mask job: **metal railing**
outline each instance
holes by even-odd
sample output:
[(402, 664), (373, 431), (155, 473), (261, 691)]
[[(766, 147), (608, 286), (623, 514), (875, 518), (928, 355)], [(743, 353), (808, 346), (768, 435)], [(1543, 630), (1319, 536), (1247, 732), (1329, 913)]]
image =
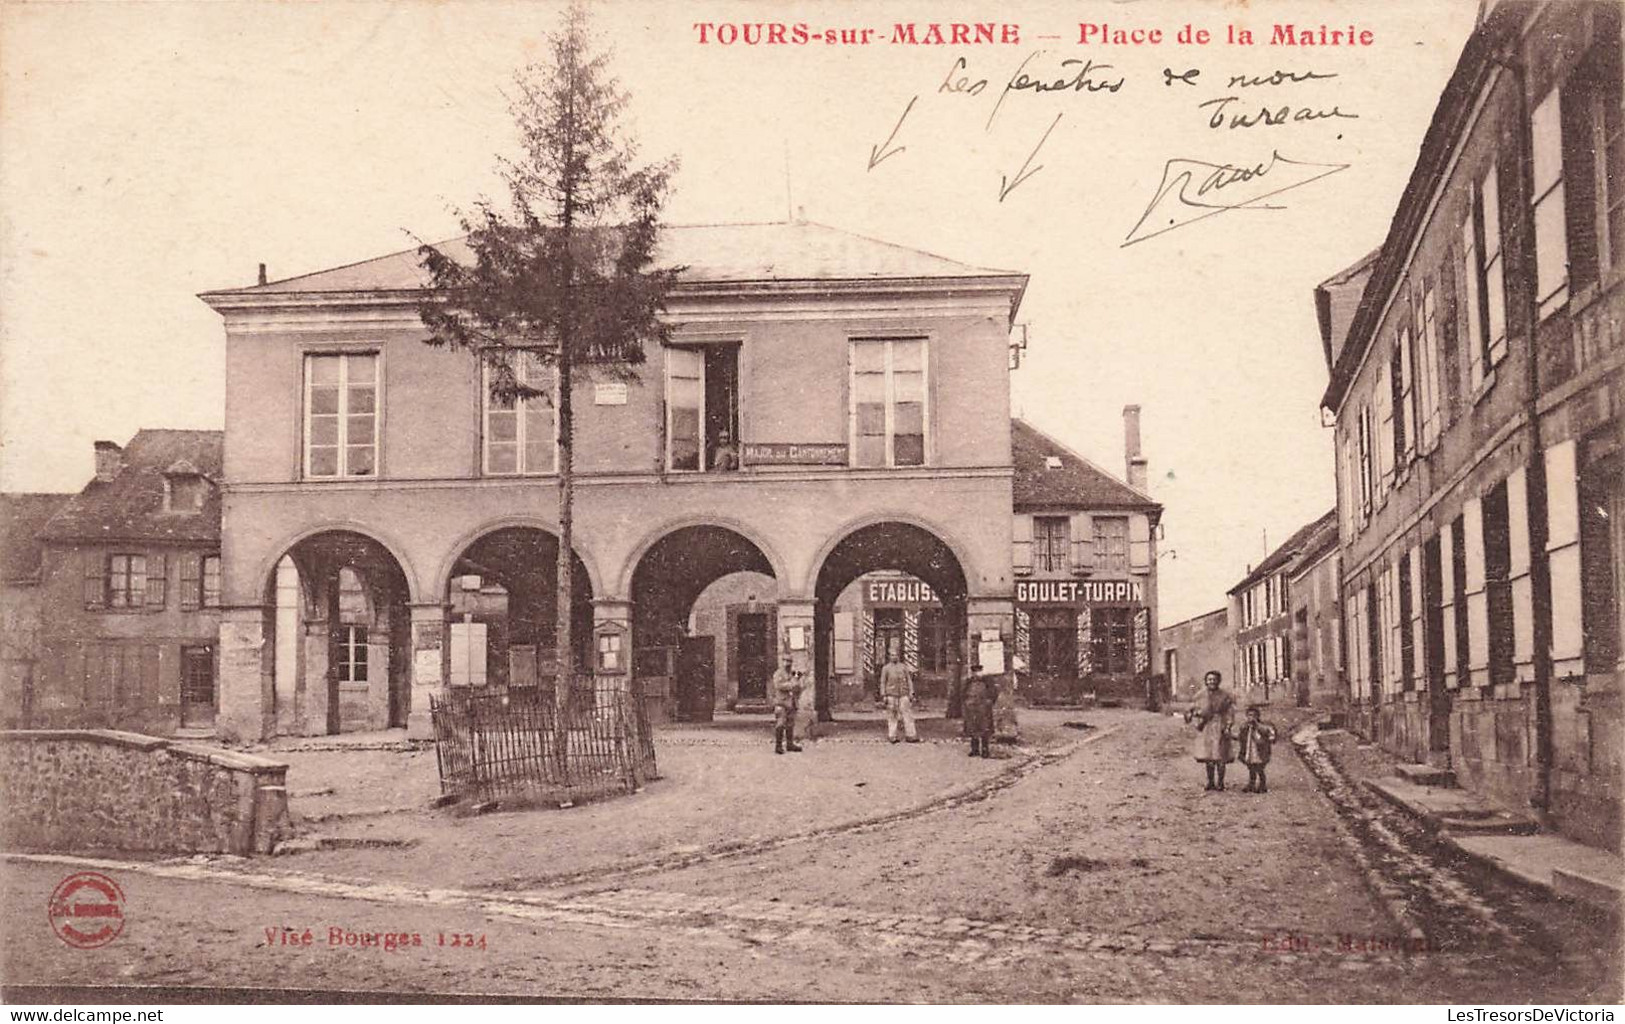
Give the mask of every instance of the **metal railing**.
[(606, 683), (577, 679), (561, 722), (552, 687), (453, 687), (443, 696), (429, 698), (442, 794), (460, 799), (490, 800), (507, 794), (545, 802), (567, 802), (640, 789), (645, 782), (659, 777), (652, 734), (636, 681)]

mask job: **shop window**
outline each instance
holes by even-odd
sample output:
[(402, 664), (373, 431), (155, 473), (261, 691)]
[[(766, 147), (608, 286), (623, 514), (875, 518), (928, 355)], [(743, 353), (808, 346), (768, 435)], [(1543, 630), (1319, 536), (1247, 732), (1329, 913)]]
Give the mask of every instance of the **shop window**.
[[(1031, 663), (1031, 672), (1071, 679), (1076, 676), (1076, 649), (1077, 614), (1073, 609), (1059, 608), (1041, 608), (1032, 610), (1029, 628)], [(1097, 662), (1095, 671), (1104, 671)]]
[(376, 475), (378, 460), (378, 378), (379, 360), (376, 353), (308, 355), (305, 361), (305, 476), (312, 478), (368, 477)]
[[(546, 474), (555, 472), (557, 467), (557, 420), (553, 394), (556, 382), (555, 372), (532, 351), (513, 352), (512, 363), (506, 367), (485, 366), (483, 394), (485, 410), (484, 450), (484, 472), (491, 475)], [(506, 391), (517, 386), (545, 393), (520, 396), (509, 393), (499, 398), (491, 394), (493, 383), (502, 383), (497, 377), (509, 373), (513, 376)]]
[(1033, 521), (1033, 556), (1037, 571), (1060, 572), (1067, 570), (1069, 562), (1070, 534), (1070, 518), (1065, 516), (1034, 516)]
[(927, 395), (927, 348), (925, 339), (856, 339), (851, 342), (851, 464), (860, 467), (894, 467), (927, 465), (927, 426), (929, 421)]
[(1095, 565), (1097, 569), (1106, 572), (1126, 572), (1129, 567), (1128, 521), (1126, 517), (1114, 516), (1092, 516), (1094, 536)]
[(949, 668), (949, 627), (944, 609), (927, 607), (920, 610), (918, 622), (919, 665), (920, 671), (935, 672), (946, 672)]
[(1134, 670), (1133, 609), (1124, 607), (1093, 608), (1091, 624), (1092, 659), (1094, 670), (1099, 673), (1130, 673)]
[(1488, 613), (1489, 678), (1492, 684), (1511, 682), (1514, 678), (1514, 610), (1511, 579), (1510, 526), (1507, 485), (1503, 482), (1489, 492), (1483, 500), (1482, 509), (1485, 567), (1485, 585)]

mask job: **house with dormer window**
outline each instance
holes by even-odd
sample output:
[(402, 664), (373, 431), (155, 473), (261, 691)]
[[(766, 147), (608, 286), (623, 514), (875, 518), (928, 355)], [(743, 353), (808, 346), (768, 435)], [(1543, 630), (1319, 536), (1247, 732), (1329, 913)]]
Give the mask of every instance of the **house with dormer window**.
[(39, 612), (37, 651), (23, 713), (7, 717), (35, 728), (112, 728), (160, 735), (213, 733), (216, 707), (217, 638), (221, 601), (221, 432), (141, 429), (124, 447), (110, 441), (95, 442), (95, 475), (78, 494), (67, 496), (33, 534), (40, 551), (37, 578)]

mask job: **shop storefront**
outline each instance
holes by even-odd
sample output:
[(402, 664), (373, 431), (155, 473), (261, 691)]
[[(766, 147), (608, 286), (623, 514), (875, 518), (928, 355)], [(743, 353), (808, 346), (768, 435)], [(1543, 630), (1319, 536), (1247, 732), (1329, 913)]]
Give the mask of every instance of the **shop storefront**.
[(1074, 703), (1092, 694), (1097, 698), (1127, 698), (1142, 695), (1150, 668), (1151, 613), (1140, 578), (1111, 580), (1022, 580), (1015, 583), (1015, 653), (1027, 666), (1024, 696), (1032, 703)]

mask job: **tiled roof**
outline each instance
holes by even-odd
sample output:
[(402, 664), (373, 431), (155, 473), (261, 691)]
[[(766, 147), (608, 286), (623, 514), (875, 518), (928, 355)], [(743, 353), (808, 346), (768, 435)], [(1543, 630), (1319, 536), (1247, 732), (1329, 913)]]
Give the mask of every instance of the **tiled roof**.
[(74, 495), (64, 493), (0, 493), (0, 581), (8, 582), (32, 580), (37, 578), (40, 567), (41, 546), (38, 535), (47, 520)]
[[(662, 227), (658, 265), (685, 267), (680, 282), (729, 282), (996, 277), (1024, 276), (1016, 272), (978, 267), (816, 223), (796, 222)], [(369, 260), (244, 289), (226, 291), (237, 294), (414, 290), (430, 286), (416, 247)], [(435, 243), (440, 250), (460, 261), (470, 258), (466, 237)]]
[[(42, 535), (46, 540), (59, 542), (114, 540), (219, 543), (221, 506), (218, 484), (222, 469), (222, 435), (221, 431), (145, 430), (139, 431), (123, 450), (124, 465), (115, 478), (105, 484), (93, 478), (79, 494), (73, 496), (48, 522)], [(194, 512), (164, 510), (165, 472), (193, 468), (211, 481), (200, 509)]]
[[(1128, 485), (1058, 441), (1020, 419), (1011, 419), (1012, 460), (1014, 466), (1013, 503), (1018, 510), (1024, 507), (1054, 507), (1160, 510), (1160, 505), (1147, 495)], [(1058, 466), (1050, 467), (1047, 462), (1052, 456), (1060, 462)]]
[(1322, 516), (1300, 528), (1282, 544), (1268, 554), (1264, 560), (1227, 593), (1236, 594), (1290, 563), (1296, 556), (1308, 549), (1312, 540), (1329, 525), (1335, 533), (1337, 511), (1335, 507)]

